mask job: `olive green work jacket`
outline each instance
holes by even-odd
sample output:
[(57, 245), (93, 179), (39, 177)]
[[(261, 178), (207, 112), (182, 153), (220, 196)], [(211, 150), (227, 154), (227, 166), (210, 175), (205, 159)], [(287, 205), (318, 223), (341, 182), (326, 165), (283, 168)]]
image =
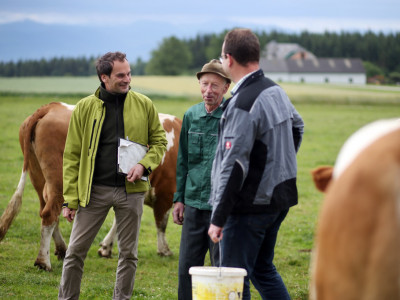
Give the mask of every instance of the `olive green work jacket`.
[[(99, 88), (94, 94), (80, 100), (75, 107), (70, 121), (63, 158), (63, 187), (64, 205), (72, 209), (76, 209), (80, 206), (85, 207), (89, 202), (93, 177), (96, 155), (102, 127), (106, 111), (102, 100), (98, 98), (99, 94)], [(148, 175), (158, 166), (166, 150), (167, 141), (165, 136), (165, 132), (159, 121), (158, 114), (151, 100), (147, 97), (141, 94), (129, 90), (126, 97), (123, 110), (124, 128), (125, 136), (130, 140), (144, 145), (148, 145), (149, 149), (146, 155), (139, 163), (143, 165), (147, 171)], [(144, 192), (150, 189), (150, 182), (138, 180), (134, 184), (125, 180), (126, 189), (127, 193)]]

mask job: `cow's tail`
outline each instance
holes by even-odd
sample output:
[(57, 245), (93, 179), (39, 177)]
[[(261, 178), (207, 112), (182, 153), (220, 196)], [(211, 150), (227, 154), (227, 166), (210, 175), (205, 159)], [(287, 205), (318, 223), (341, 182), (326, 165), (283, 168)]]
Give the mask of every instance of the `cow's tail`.
[(0, 241), (3, 239), (12, 223), (19, 211), (22, 203), (22, 197), (26, 181), (27, 171), (22, 171), (19, 183), (17, 188), (14, 194), (8, 204), (0, 219)]
[(39, 120), (45, 116), (49, 111), (53, 105), (59, 105), (59, 103), (52, 102), (48, 104), (44, 105), (38, 109), (29, 117), (25, 121), (21, 126), (20, 131), (20, 141), (24, 157), (23, 168), (24, 172), (28, 170), (29, 158), (32, 141), (34, 140), (34, 132), (37, 124)]

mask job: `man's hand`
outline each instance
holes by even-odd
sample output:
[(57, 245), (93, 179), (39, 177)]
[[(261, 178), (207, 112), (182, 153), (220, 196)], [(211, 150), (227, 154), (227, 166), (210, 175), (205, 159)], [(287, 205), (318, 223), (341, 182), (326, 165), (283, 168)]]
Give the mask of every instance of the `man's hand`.
[(127, 175), (127, 179), (129, 182), (133, 182), (139, 179), (143, 176), (144, 172), (145, 169), (143, 165), (139, 164), (136, 164), (135, 166), (131, 168)]
[(172, 213), (173, 217), (174, 224), (175, 223), (179, 225), (181, 225), (183, 224), (184, 216), (183, 218), (184, 212), (184, 204), (181, 202), (177, 202), (174, 204), (174, 208)]
[(223, 234), (222, 232), (223, 228), (221, 227), (215, 226), (217, 225), (210, 224), (209, 231), (208, 229), (208, 234), (211, 240), (215, 243), (219, 242), (223, 238)]
[(75, 217), (76, 211), (75, 209), (71, 209), (67, 207), (64, 207), (63, 210), (63, 217), (67, 219), (70, 222), (72, 222)]

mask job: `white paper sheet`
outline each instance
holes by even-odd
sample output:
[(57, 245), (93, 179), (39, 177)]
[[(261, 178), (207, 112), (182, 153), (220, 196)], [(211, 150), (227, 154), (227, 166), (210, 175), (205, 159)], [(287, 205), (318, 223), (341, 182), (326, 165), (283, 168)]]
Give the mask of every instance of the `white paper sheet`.
[(137, 164), (146, 154), (149, 149), (145, 146), (125, 139), (119, 138), (118, 157), (118, 170), (120, 173), (127, 174), (131, 168)]

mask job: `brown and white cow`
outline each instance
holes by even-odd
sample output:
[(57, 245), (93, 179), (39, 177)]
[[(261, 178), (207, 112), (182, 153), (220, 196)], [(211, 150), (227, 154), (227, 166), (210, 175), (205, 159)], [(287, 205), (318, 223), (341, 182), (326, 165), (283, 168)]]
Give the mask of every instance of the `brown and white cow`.
[(310, 299), (367, 299), (371, 300), (390, 299), (400, 299), (400, 119), (376, 121), (364, 127), (351, 136), (341, 149), (334, 167), (319, 167), (311, 172), (317, 188), (326, 193), (319, 217), (312, 263), (310, 294)]
[[(169, 216), (169, 211), (172, 205), (173, 194), (176, 190), (176, 171), (177, 153), (179, 146), (179, 137), (182, 121), (174, 116), (160, 113), (159, 118), (166, 132), (166, 137), (168, 141), (166, 152), (158, 168), (151, 174), (150, 179), (153, 188), (150, 192), (146, 193), (145, 202), (148, 206), (153, 207), (153, 211), (157, 229), (157, 238), (158, 254), (162, 256), (168, 256), (172, 255), (165, 238), (165, 233)], [(101, 247), (98, 250), (98, 254), (103, 257), (111, 258), (113, 244), (116, 239), (116, 223), (114, 218), (112, 227), (106, 236), (100, 244)]]
[[(63, 201), (62, 176), (62, 159), (69, 122), (73, 106), (54, 102), (41, 107), (24, 121), (20, 127), (19, 138), (24, 158), (24, 162), (22, 172), (18, 186), (0, 220), (0, 241), (3, 239), (13, 220), (16, 216), (22, 204), (22, 197), (28, 172), (32, 183), (39, 197), (40, 203), (40, 215), (42, 219), (40, 249), (34, 265), (47, 271), (51, 270), (50, 255), (49, 256), (51, 236), (55, 243), (55, 254), (60, 259), (64, 258), (67, 247), (58, 228), (59, 218)], [(154, 215), (158, 233), (158, 254), (163, 255), (172, 255), (165, 238), (165, 232), (173, 197), (176, 187), (176, 163), (180, 131), (182, 121), (173, 116), (159, 113), (160, 120), (166, 132), (168, 140), (167, 152), (159, 166), (151, 175), (152, 190), (147, 195), (145, 203), (153, 208)]]

